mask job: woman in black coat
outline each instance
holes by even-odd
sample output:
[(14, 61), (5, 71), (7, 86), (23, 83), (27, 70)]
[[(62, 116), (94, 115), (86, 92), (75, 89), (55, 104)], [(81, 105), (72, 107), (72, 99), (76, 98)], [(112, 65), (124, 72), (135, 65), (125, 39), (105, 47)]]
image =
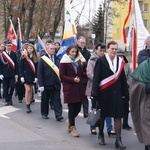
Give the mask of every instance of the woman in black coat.
[(32, 96), (32, 92), (34, 83), (36, 83), (37, 82), (36, 71), (38, 59), (36, 51), (33, 45), (31, 44), (30, 43), (27, 47), (27, 50), (23, 50), (21, 51), (22, 55), (22, 58), (20, 64), (20, 75), (21, 79), (20, 79), (23, 84), (24, 82), (25, 89), (25, 93), (26, 105), (27, 105), (26, 109), (27, 113), (30, 113), (31, 112), (30, 105)]
[(116, 148), (121, 148), (119, 149), (124, 150), (126, 147), (122, 144), (121, 137), (121, 119), (124, 115), (123, 100), (122, 98), (128, 94), (128, 91), (126, 79), (124, 71), (124, 62), (121, 58), (117, 57), (117, 53), (118, 45), (115, 41), (110, 41), (107, 46), (107, 51), (106, 55), (103, 56), (97, 60), (94, 71), (93, 85), (91, 94), (95, 99), (98, 103), (98, 105), (101, 110), (101, 118), (99, 130), (99, 137), (98, 137), (100, 146), (101, 145), (105, 145), (106, 143), (105, 142), (103, 130), (104, 126), (104, 121), (105, 117), (113, 117), (114, 119), (115, 124), (114, 124), (116, 135)]

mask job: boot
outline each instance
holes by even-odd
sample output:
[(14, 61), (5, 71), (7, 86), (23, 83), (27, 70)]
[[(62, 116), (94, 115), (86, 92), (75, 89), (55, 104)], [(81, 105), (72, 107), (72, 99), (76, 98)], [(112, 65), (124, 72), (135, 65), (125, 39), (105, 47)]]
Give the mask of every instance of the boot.
[(26, 105), (26, 111), (27, 113), (31, 113), (32, 112), (30, 108), (30, 104)]
[(66, 128), (68, 132), (71, 132), (70, 124), (68, 118), (66, 121)]
[(100, 135), (99, 133), (98, 140), (99, 144), (102, 145), (106, 145), (106, 144), (105, 140), (104, 135)]
[(123, 119), (123, 123), (122, 128), (127, 130), (131, 130), (132, 128), (132, 127), (128, 125), (128, 113)]
[(150, 150), (150, 145), (146, 145), (145, 148), (145, 150)]
[(77, 131), (75, 126), (71, 126), (70, 129), (71, 130), (70, 134), (74, 137), (79, 137), (79, 135)]
[(127, 124), (122, 126), (124, 130), (125, 129), (130, 131), (131, 129), (132, 131), (132, 127)]
[(123, 150), (127, 148), (123, 145), (121, 138), (122, 137), (117, 137), (116, 140), (115, 145), (116, 149)]

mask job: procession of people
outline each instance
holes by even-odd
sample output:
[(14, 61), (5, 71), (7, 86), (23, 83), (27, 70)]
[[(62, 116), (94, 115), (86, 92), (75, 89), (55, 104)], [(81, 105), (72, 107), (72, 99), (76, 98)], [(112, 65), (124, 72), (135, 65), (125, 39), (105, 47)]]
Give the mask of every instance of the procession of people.
[[(134, 123), (134, 126), (137, 127), (136, 121), (135, 107), (145, 108), (143, 105), (146, 103), (142, 97), (133, 98), (136, 91), (141, 90), (147, 101), (149, 100), (150, 86), (149, 87), (150, 81), (148, 75), (149, 71), (149, 36), (146, 40), (146, 46), (145, 51), (148, 51), (147, 56), (144, 60), (140, 60), (144, 57), (139, 57), (139, 70), (131, 74), (131, 69), (127, 59), (124, 54), (124, 50), (120, 49), (118, 43), (112, 40), (105, 45), (101, 43), (96, 44), (92, 54), (88, 50), (86, 46), (86, 38), (82, 36), (78, 38), (77, 43), (66, 48), (67, 49), (61, 60), (57, 57), (57, 53), (61, 48), (60, 43), (47, 40), (45, 44), (45, 49), (38, 55), (36, 48), (33, 44), (26, 40), (22, 41), (22, 49), (17, 50), (14, 53), (11, 49), (12, 41), (6, 41), (0, 45), (0, 100), (2, 97), (5, 101), (5, 106), (14, 106), (12, 99), (14, 93), (20, 104), (25, 98), (26, 108), (26, 113), (32, 113), (31, 103), (33, 102), (35, 92), (34, 88), (38, 87), (38, 90), (41, 94), (41, 107), (39, 110), (43, 119), (49, 119), (49, 106), (53, 107), (55, 117), (56, 121), (64, 121), (63, 112), (62, 98), (66, 104), (67, 102), (68, 112), (68, 117), (65, 121), (67, 130), (70, 135), (74, 137), (79, 137), (80, 135), (77, 130), (76, 123), (76, 118), (81, 110), (81, 106), (83, 106), (83, 118), (88, 118), (90, 109), (101, 109), (101, 116), (98, 127), (98, 133), (96, 130), (96, 126), (90, 126), (90, 132), (94, 135), (98, 134), (98, 140), (98, 143), (103, 146), (107, 144), (105, 140), (104, 128), (105, 120), (106, 122), (108, 135), (116, 138), (114, 145), (117, 149), (123, 150), (126, 149), (125, 143), (123, 141), (123, 135), (121, 133), (122, 128), (130, 131), (132, 128), (128, 123), (128, 118), (130, 107), (129, 103), (131, 97), (131, 110)], [(147, 124), (139, 120), (140, 127), (142, 132), (139, 137), (139, 141), (145, 143), (145, 150), (150, 150), (150, 139), (149, 133), (146, 133), (146, 129), (143, 129)], [(145, 119), (149, 119), (148, 114), (150, 107), (147, 107), (147, 111)], [(137, 100), (142, 103), (141, 107), (135, 102)], [(139, 113), (140, 119), (145, 112)], [(89, 108), (89, 99), (90, 99), (92, 108)], [(81, 55), (85, 59), (84, 63), (81, 59)], [(140, 84), (141, 89), (137, 89), (138, 84)], [(63, 99), (61, 96), (61, 92), (63, 92)], [(140, 69), (145, 70), (141, 73)], [(142, 66), (145, 64), (147, 68)], [(2, 90), (2, 84), (3, 86), (3, 93)], [(128, 91), (132, 88), (131, 92)], [(82, 128), (80, 125), (78, 128)], [(137, 129), (136, 132), (140, 132)]]

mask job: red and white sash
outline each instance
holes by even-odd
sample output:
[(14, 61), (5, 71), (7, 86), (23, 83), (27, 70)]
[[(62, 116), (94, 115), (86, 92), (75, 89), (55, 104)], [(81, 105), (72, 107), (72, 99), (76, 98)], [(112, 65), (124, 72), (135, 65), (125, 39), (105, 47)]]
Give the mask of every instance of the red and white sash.
[(14, 69), (15, 69), (15, 65), (13, 61), (8, 54), (4, 51), (2, 53), (2, 58), (3, 56), (4, 60), (6, 60), (10, 66)]
[(34, 74), (35, 74), (35, 68), (34, 64), (31, 59), (25, 57), (25, 58), (31, 69)]
[(116, 73), (102, 80), (99, 84), (100, 91), (101, 90), (102, 90), (108, 87), (117, 81), (117, 80), (121, 74), (122, 70), (123, 68), (124, 70), (124, 66), (125, 62), (124, 60), (119, 58), (119, 64), (118, 69)]

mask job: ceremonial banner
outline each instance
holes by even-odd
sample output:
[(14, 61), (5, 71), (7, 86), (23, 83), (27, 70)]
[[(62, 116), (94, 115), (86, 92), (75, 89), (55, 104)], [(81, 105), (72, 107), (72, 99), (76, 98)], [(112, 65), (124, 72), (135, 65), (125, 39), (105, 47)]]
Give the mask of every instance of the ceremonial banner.
[(10, 26), (7, 36), (7, 40), (10, 40), (12, 43), (11, 49), (12, 51), (16, 51), (17, 47), (17, 36), (12, 22), (10, 18)]

